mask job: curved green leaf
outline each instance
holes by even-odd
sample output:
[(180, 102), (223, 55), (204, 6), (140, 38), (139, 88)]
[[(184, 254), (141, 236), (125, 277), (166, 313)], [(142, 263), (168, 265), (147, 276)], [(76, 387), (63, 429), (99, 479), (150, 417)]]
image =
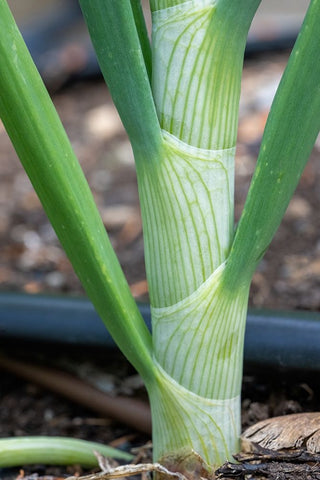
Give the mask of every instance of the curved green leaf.
[(85, 467), (90, 468), (98, 466), (98, 460), (94, 453), (95, 451), (104, 456), (130, 461), (133, 457), (129, 454), (120, 450), (99, 443), (64, 437), (34, 436), (26, 436), (28, 437), (4, 438), (0, 438), (0, 467), (9, 467), (33, 464), (64, 465), (71, 465), (78, 464)]
[(291, 55), (273, 103), (264, 134), (256, 168), (228, 261), (225, 280), (230, 287), (249, 280), (259, 261), (262, 257), (279, 225), (309, 157), (320, 128), (320, 27), (320, 0), (312, 0), (300, 33)]
[(96, 309), (120, 348), (145, 379), (152, 375), (151, 337), (136, 305), (105, 230), (88, 185), (58, 116), (13, 19), (6, 2), (0, 0), (0, 116), (24, 167), (74, 268)]
[(145, 65), (148, 75), (150, 81), (151, 81), (152, 69), (152, 55), (150, 42), (149, 40), (147, 28), (141, 3), (141, 0), (130, 0), (131, 2), (132, 10), (140, 43), (142, 52), (144, 59)]
[[(138, 14), (136, 6), (133, 12), (130, 0), (115, 1), (111, 0), (79, 0), (98, 59), (100, 67), (135, 152), (144, 152), (143, 157), (153, 159), (159, 150), (161, 143), (161, 133), (154, 104), (146, 65), (135, 20)], [(146, 47), (144, 43), (144, 52), (146, 52)]]

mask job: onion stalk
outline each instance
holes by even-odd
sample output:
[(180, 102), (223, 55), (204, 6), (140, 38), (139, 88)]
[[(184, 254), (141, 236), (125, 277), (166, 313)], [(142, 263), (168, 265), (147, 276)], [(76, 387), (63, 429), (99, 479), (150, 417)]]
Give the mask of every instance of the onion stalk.
[(91, 300), (116, 342), (144, 379), (150, 398), (153, 426), (154, 458), (174, 469), (189, 470), (191, 457), (207, 464), (209, 470), (230, 459), (239, 447), (240, 421), (240, 397), (244, 335), (248, 295), (252, 275), (279, 225), (320, 129), (320, 62), (314, 62), (319, 55), (320, 35), (320, 0), (312, 0), (274, 101), (264, 135), (255, 173), (238, 227), (235, 232), (233, 212), (234, 165), (241, 77), (244, 51), (248, 29), (261, 0), (243, 0), (240, 7), (234, 0), (150, 0), (153, 27), (150, 45), (139, 0), (79, 0), (102, 71), (131, 142), (135, 157), (144, 231), (146, 267), (150, 293), (153, 330), (151, 337), (133, 300), (100, 219), (83, 175), (58, 118), (6, 5), (3, 0), (0, 4), (0, 115), (24, 166), (65, 249)]

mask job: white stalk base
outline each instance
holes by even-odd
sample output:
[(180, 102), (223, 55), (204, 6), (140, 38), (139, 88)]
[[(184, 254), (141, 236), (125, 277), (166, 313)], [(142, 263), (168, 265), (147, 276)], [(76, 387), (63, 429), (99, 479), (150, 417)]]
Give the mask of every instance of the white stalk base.
[(221, 283), (226, 265), (222, 263), (200, 287), (189, 296), (172, 306), (159, 308), (151, 308), (154, 352), (157, 361), (165, 371), (181, 385), (187, 389), (203, 397), (224, 399), (236, 396), (241, 388), (243, 347), (244, 332), (247, 310), (247, 290), (241, 289), (237, 292), (231, 292)]
[(204, 398), (187, 390), (166, 374), (158, 364), (159, 379), (157, 388), (152, 388), (150, 394), (152, 413), (154, 448), (154, 459), (163, 461), (181, 453), (192, 450), (201, 456), (206, 463), (214, 468), (228, 459), (232, 460), (232, 454), (239, 451), (240, 423), (240, 396), (231, 399), (219, 400)]
[(222, 264), (200, 287), (189, 296), (172, 306), (152, 309), (153, 334), (155, 363), (159, 372), (159, 378), (156, 387), (151, 390), (152, 419), (155, 450), (155, 459), (162, 460), (173, 455), (177, 457), (187, 449), (196, 451), (210, 466), (217, 466), (228, 460), (239, 450), (240, 421), (240, 397), (242, 374), (243, 341), (247, 307), (248, 289), (244, 288), (230, 292), (222, 281), (226, 264)]

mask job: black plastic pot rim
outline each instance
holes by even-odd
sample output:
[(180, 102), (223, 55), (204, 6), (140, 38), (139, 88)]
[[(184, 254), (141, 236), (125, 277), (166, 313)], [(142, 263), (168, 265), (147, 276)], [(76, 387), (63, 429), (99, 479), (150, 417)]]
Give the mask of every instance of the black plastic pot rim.
[[(0, 340), (2, 345), (10, 341), (27, 344), (34, 343), (60, 345), (66, 347), (91, 347), (97, 350), (117, 348), (112, 338), (95, 311), (90, 301), (84, 298), (46, 296), (15, 293), (0, 293)], [(267, 367), (278, 367), (316, 371), (320, 371), (320, 312), (313, 312), (301, 311), (289, 312), (252, 309), (248, 311), (244, 350), (244, 362), (251, 365), (263, 365)], [(138, 304), (140, 310), (150, 331), (151, 325), (150, 307), (146, 304)]]

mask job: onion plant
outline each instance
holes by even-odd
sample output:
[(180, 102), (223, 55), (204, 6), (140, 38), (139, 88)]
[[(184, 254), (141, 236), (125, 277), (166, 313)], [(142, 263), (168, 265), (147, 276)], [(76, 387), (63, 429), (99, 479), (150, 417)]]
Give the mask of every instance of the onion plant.
[(240, 397), (244, 335), (249, 288), (253, 273), (279, 225), (312, 149), (320, 128), (320, 0), (312, 0), (271, 108), (247, 199), (238, 226), (234, 226), (234, 163), (242, 66), (248, 29), (261, 0), (150, 0), (152, 19), (152, 35), (150, 43), (139, 0), (79, 0), (103, 74), (130, 140), (135, 157), (144, 233), (146, 267), (152, 314), (152, 336), (146, 327), (133, 298), (104, 228), (87, 183), (47, 92), (33, 63), (4, 0), (0, 0), (0, 115), (20, 159), (74, 268), (96, 309), (122, 351), (143, 378), (149, 395), (152, 413), (154, 459), (174, 469), (194, 469), (198, 459), (213, 469), (238, 451), (240, 428)]

